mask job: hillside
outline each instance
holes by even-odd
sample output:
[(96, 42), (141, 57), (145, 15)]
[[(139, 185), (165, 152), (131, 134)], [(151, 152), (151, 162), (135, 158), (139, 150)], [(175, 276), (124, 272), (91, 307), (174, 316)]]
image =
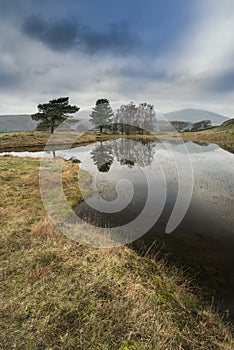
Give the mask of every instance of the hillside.
[(9, 132), (14, 131), (12, 132), (19, 131), (31, 131), (35, 130), (38, 123), (37, 121), (33, 121), (31, 117), (31, 115), (25, 114), (21, 115), (0, 115), (0, 132)]
[(178, 121), (191, 122), (193, 123), (198, 122), (204, 120), (209, 120), (211, 121), (213, 125), (219, 125), (223, 123), (224, 122), (229, 120), (230, 119), (220, 114), (215, 113), (208, 111), (196, 109), (182, 109), (184, 110), (174, 111), (163, 115), (170, 121)]
[(182, 138), (184, 139), (198, 141), (211, 142), (219, 144), (220, 146), (229, 151), (234, 153), (234, 118), (224, 122), (222, 125), (201, 131), (193, 132), (187, 132), (181, 133)]
[(234, 127), (234, 118), (233, 118), (229, 120), (224, 122), (220, 127), (217, 127), (217, 130), (226, 129), (230, 129), (230, 130), (232, 129), (233, 131)]
[[(0, 115), (0, 133), (7, 132), (13, 132), (24, 131), (22, 132), (31, 131), (35, 131), (37, 126), (39, 122), (37, 121), (32, 120), (31, 115), (25, 114), (21, 115)], [(82, 117), (82, 121), (80, 123), (80, 119), (74, 118), (67, 119), (67, 121), (69, 128), (74, 129), (85, 130), (92, 129), (92, 124), (87, 120)]]

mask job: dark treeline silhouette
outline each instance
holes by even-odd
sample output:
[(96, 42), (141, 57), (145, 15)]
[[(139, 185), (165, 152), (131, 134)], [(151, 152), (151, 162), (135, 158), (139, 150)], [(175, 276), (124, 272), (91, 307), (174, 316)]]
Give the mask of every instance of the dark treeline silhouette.
[(101, 142), (92, 149), (91, 153), (91, 157), (94, 163), (97, 167), (100, 172), (108, 172), (115, 158), (121, 165), (130, 167), (130, 168), (136, 165), (143, 167), (151, 164), (154, 157), (155, 151), (155, 144), (149, 141), (143, 140), (133, 141), (135, 140), (121, 138), (117, 140), (113, 140), (110, 142)]

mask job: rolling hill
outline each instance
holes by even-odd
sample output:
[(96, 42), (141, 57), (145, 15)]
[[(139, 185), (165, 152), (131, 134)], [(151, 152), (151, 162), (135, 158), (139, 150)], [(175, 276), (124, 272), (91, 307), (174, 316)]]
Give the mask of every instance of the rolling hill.
[(204, 120), (210, 120), (213, 125), (219, 125), (223, 123), (224, 122), (229, 120), (229, 118), (220, 114), (215, 113), (208, 111), (196, 109), (184, 109), (182, 110), (176, 111), (164, 114), (165, 117), (170, 121), (178, 121), (191, 122), (193, 123), (198, 122)]
[(185, 132), (181, 134), (183, 138), (184, 139), (198, 141), (216, 143), (226, 150), (230, 152), (234, 153), (234, 118), (227, 120), (222, 125), (213, 127), (205, 130), (193, 132)]
[[(32, 120), (31, 115), (27, 114), (23, 114), (21, 115), (0, 115), (0, 133), (3, 132), (11, 132), (24, 131), (22, 132), (28, 131), (32, 131), (36, 130), (37, 126), (40, 122)], [(81, 124), (78, 119), (75, 118), (71, 119), (73, 118), (69, 119), (69, 125), (71, 125), (71, 129), (75, 129), (78, 127), (85, 130), (90, 128), (91, 130), (92, 126), (89, 121), (84, 119)]]
[(32, 131), (36, 129), (38, 122), (33, 120), (32, 121), (31, 115), (25, 114), (23, 115), (0, 115), (0, 132), (22, 131)]
[(234, 118), (230, 119), (229, 120), (224, 122), (219, 128), (220, 129), (234, 129)]

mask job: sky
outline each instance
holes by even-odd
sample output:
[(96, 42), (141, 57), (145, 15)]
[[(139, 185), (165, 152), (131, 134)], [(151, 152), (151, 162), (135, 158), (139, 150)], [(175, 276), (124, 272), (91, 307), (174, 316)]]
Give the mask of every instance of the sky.
[(123, 1), (103, 0), (39, 0), (0, 0), (0, 114), (13, 114), (36, 113), (38, 104), (62, 96), (69, 96), (71, 103), (80, 106), (80, 113), (90, 110), (98, 98), (108, 98), (114, 110), (121, 105), (132, 101), (136, 103), (145, 102), (153, 104), (159, 112), (164, 113), (185, 108), (195, 108), (208, 110), (230, 116), (234, 116), (234, 0), (127, 0)]

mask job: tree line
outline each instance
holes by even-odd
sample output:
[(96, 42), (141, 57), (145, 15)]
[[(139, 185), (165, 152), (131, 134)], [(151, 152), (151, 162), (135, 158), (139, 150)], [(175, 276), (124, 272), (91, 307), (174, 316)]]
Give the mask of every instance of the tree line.
[[(104, 131), (110, 131), (114, 133), (119, 133), (128, 135), (136, 133), (139, 134), (147, 133), (147, 131), (153, 130), (155, 115), (154, 106), (147, 103), (141, 103), (137, 106), (133, 102), (123, 105), (114, 113), (112, 108), (108, 99), (104, 98), (97, 100), (90, 114), (90, 120), (101, 133)], [(67, 119), (72, 114), (78, 112), (80, 108), (74, 105), (69, 105), (69, 97), (59, 97), (61, 98), (51, 100), (47, 103), (41, 104), (38, 105), (38, 113), (32, 115), (33, 120), (39, 121), (38, 129), (46, 129), (50, 128), (51, 133), (54, 133), (54, 128)]]

